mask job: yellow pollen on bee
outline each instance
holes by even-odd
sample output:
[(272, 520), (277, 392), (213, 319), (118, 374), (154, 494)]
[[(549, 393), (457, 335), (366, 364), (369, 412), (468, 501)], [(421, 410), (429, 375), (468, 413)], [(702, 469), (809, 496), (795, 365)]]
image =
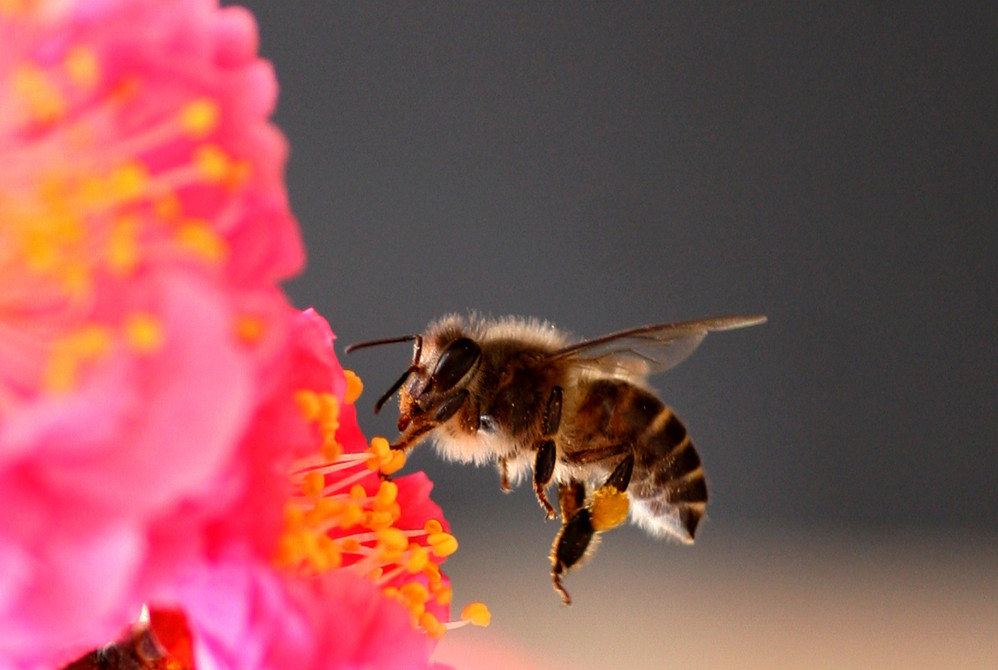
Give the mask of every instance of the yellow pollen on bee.
[(350, 370), (344, 370), (347, 386), (344, 396), (344, 403), (349, 405), (354, 403), (361, 395), (363, 388), (363, 384), (359, 376)]
[(179, 116), (181, 126), (186, 133), (196, 138), (201, 138), (213, 132), (218, 125), (220, 114), (220, 108), (217, 102), (209, 98), (202, 98), (186, 104), (180, 111)]
[(132, 349), (141, 354), (150, 354), (159, 351), (164, 345), (166, 336), (161, 321), (153, 314), (141, 312), (134, 312), (126, 316), (124, 323), (124, 333), (127, 342)]
[(629, 509), (629, 500), (626, 492), (621, 492), (612, 486), (603, 486), (594, 493), (590, 511), (592, 527), (598, 532), (602, 532), (614, 528), (626, 520)]

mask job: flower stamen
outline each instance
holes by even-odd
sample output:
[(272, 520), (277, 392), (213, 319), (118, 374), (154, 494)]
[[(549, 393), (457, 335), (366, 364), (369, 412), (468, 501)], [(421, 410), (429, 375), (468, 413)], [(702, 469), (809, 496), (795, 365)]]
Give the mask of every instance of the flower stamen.
[(298, 491), (285, 508), (285, 524), (275, 560), (279, 565), (315, 575), (331, 569), (347, 569), (376, 583), (386, 597), (399, 601), (409, 610), (413, 624), (434, 639), (442, 636), (448, 629), (468, 624), (487, 625), (488, 610), (479, 603), (465, 614), (462, 622), (443, 622), (426, 607), (449, 607), (453, 595), (437, 564), (458, 549), (458, 543), (439, 519), (430, 519), (420, 528), (399, 526), (405, 501), (400, 499), (399, 485), (385, 478), (405, 465), (404, 453), (392, 450), (386, 438), (374, 437), (365, 452), (343, 453), (341, 445), (333, 454), (325, 445), (336, 444), (342, 402), (353, 403), (359, 396), (363, 385), (354, 373), (346, 373), (347, 387), (343, 402), (331, 393), (301, 390), (293, 396), (301, 413), (315, 428), (323, 453), (296, 461), (290, 475)]

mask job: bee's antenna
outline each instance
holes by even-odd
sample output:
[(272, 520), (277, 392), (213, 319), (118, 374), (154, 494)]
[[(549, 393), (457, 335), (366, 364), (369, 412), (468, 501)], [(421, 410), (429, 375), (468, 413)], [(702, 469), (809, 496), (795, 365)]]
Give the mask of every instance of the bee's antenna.
[(417, 365), (414, 364), (409, 367), (391, 387), (378, 400), (374, 406), (374, 414), (378, 414), (383, 406), (391, 397), (405, 382), (410, 375), (418, 369)]
[(346, 347), (344, 351), (348, 354), (359, 349), (388, 344), (404, 342), (408, 342), (417, 339), (419, 335), (404, 335), (393, 337), (380, 339), (361, 342), (352, 344)]
[(416, 341), (412, 363), (393, 385), (377, 401), (374, 406), (374, 414), (378, 414), (383, 406), (395, 392), (399, 390), (411, 374), (419, 370), (419, 362), (421, 357), (422, 343), (422, 334), (406, 335), (367, 341), (353, 344), (345, 348), (345, 353), (350, 353), (359, 349), (387, 344)]

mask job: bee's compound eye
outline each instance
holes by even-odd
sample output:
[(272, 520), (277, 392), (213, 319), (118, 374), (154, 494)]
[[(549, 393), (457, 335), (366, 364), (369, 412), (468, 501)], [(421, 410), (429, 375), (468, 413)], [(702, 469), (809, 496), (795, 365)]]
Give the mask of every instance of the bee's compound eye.
[(475, 342), (466, 337), (461, 337), (449, 344), (441, 354), (432, 373), (429, 385), (433, 391), (440, 392), (446, 391), (454, 387), (476, 363), (481, 355), (481, 350)]

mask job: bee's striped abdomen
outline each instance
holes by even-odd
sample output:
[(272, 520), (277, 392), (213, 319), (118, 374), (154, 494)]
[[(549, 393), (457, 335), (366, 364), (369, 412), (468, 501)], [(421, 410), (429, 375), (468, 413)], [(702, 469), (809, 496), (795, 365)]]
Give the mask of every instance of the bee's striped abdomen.
[(704, 513), (708, 497), (706, 483), (700, 458), (682, 422), (669, 407), (663, 406), (640, 437), (636, 446), (635, 473), (628, 491), (634, 504), (633, 517), (638, 523), (654, 533), (675, 535), (684, 542), (692, 542), (698, 525)]

